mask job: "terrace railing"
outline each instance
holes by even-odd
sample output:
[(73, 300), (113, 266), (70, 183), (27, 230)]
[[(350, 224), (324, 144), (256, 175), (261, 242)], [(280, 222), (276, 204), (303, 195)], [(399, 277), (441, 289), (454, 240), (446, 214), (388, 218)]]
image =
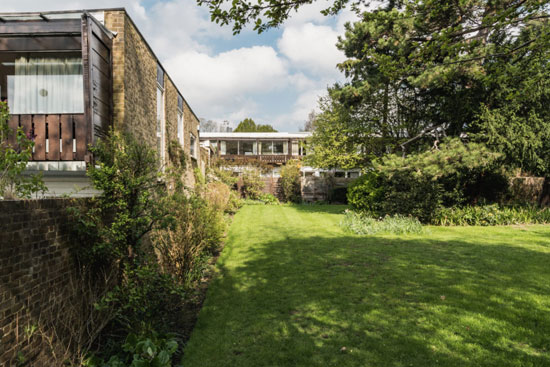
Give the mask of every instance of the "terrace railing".
[[(84, 114), (26, 114), (22, 115), (10, 115), (9, 126), (14, 132), (20, 126), (27, 136), (33, 139), (35, 143), (31, 161), (84, 161), (88, 159), (88, 154), (87, 128)], [(15, 134), (11, 134), (8, 138), (8, 144), (13, 145), (17, 144)]]

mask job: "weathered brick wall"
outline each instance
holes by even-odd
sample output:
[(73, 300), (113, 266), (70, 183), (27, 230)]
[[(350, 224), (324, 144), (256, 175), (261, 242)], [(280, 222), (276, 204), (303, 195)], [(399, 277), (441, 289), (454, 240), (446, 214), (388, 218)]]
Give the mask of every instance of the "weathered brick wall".
[[(115, 114), (114, 119), (116, 127), (125, 131), (129, 131), (141, 141), (145, 142), (156, 148), (156, 119), (157, 65), (158, 61), (137, 29), (132, 21), (124, 11), (106, 11), (105, 16), (105, 24), (107, 28), (118, 33), (113, 44), (113, 52), (114, 106)], [(166, 124), (165, 145), (166, 149), (170, 141), (177, 139), (177, 89), (165, 73), (165, 116)], [(184, 100), (184, 150), (189, 157), (190, 149), (190, 134), (193, 133), (197, 140), (197, 150), (198, 152), (198, 129), (199, 121)], [(186, 174), (187, 183), (191, 185), (195, 182), (192, 170), (193, 164), (190, 164)], [(167, 152), (165, 150), (164, 155), (168, 162)], [(199, 152), (196, 159), (200, 160)]]
[(76, 268), (68, 247), (67, 207), (72, 202), (67, 199), (49, 199), (45, 200), (15, 201), (0, 201), (0, 366), (17, 366), (18, 355), (25, 359), (27, 366), (55, 366), (48, 349), (38, 336), (29, 334), (29, 327), (36, 326), (44, 315), (68, 300), (66, 293), (59, 291), (76, 275)]

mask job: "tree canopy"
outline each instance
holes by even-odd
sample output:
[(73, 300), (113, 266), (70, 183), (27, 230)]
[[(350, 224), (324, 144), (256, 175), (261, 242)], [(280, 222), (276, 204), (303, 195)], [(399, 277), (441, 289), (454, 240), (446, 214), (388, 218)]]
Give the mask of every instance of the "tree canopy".
[(257, 124), (250, 118), (244, 118), (246, 119), (242, 120), (234, 131), (235, 132), (278, 132), (271, 125), (267, 124)]
[[(344, 126), (336, 132), (360, 149), (361, 157), (355, 161), (361, 165), (372, 153), (388, 151), (414, 152), (436, 145), (442, 136), (461, 136), (487, 143), (490, 148), (504, 152), (507, 163), (535, 174), (548, 174), (550, 170), (550, 119), (548, 106), (550, 101), (550, 33), (548, 3), (534, 0), (443, 0), (421, 1), (390, 1), (382, 8), (362, 13), (360, 21), (346, 26), (346, 34), (340, 38), (337, 46), (346, 53), (347, 60), (338, 66), (349, 79), (346, 83), (329, 88), (330, 105), (341, 107), (324, 109), (316, 123), (322, 127), (322, 122), (343, 114), (350, 117), (339, 121)], [(325, 131), (317, 127), (312, 140), (314, 154), (331, 148), (336, 156), (338, 152), (333, 140), (321, 138)], [(383, 143), (383, 149), (366, 147), (373, 136)], [(320, 159), (319, 166), (331, 166), (334, 161)], [(352, 147), (346, 146), (342, 153), (353, 151)]]

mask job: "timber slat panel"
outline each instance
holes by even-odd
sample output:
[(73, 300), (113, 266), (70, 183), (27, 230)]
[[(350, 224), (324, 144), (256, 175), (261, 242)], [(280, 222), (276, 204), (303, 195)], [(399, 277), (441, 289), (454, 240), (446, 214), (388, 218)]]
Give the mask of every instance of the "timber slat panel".
[(75, 160), (81, 161), (85, 159), (85, 157), (87, 150), (87, 143), (86, 141), (87, 129), (84, 117), (83, 115), (75, 115), (73, 119), (75, 125), (75, 129), (76, 149)]
[(38, 161), (42, 161), (46, 159), (46, 137), (45, 139), (46, 129), (45, 125), (46, 123), (46, 115), (34, 115), (32, 120), (34, 124), (35, 145), (34, 146), (33, 160)]
[(28, 138), (30, 135), (30, 134), (32, 127), (32, 115), (20, 115), (20, 125), (27, 136)]
[(11, 133), (8, 138), (8, 144), (12, 146), (13, 147), (15, 147), (16, 141), (16, 133), (19, 126), (19, 115), (11, 115), (8, 123), (11, 130)]
[(72, 115), (61, 115), (61, 133), (62, 145), (61, 160), (73, 160), (73, 144)]
[(47, 157), (48, 160), (52, 161), (56, 161), (60, 159), (60, 115), (48, 115), (47, 119), (48, 125), (48, 143), (49, 147)]

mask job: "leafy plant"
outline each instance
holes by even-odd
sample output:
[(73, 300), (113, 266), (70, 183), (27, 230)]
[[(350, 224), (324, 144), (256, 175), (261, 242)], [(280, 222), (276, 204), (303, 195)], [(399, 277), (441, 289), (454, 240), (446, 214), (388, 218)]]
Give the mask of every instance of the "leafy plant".
[[(369, 212), (376, 216), (381, 216), (398, 214), (415, 216), (423, 222), (430, 222), (437, 211), (443, 204), (450, 205), (467, 201), (472, 202), (500, 198), (508, 187), (506, 178), (495, 173), (494, 167), (500, 155), (491, 151), (481, 144), (475, 143), (464, 143), (454, 137), (442, 143), (438, 149), (404, 157), (395, 155), (388, 155), (373, 164), (374, 168), (353, 182), (348, 189), (348, 199), (353, 208)], [(494, 190), (487, 190), (488, 186)]]
[(353, 233), (361, 235), (369, 235), (385, 233), (396, 234), (417, 234), (423, 231), (422, 225), (418, 219), (399, 215), (387, 216), (377, 219), (369, 215), (364, 213), (346, 210), (344, 214), (344, 218), (341, 223), (341, 226), (345, 229)]
[(550, 208), (540, 208), (536, 206), (501, 206), (494, 204), (492, 205), (472, 206), (445, 208), (440, 209), (432, 222), (437, 225), (450, 226), (464, 226), (468, 225), (485, 226), (519, 224), (545, 224), (550, 223)]
[(262, 193), (265, 186), (264, 182), (260, 176), (259, 171), (255, 170), (247, 170), (242, 173), (241, 179), (241, 193), (244, 198), (251, 199), (258, 199)]
[(176, 339), (169, 337), (161, 337), (156, 333), (147, 336), (130, 333), (127, 337), (125, 342), (122, 346), (122, 351), (119, 353), (110, 357), (106, 362), (102, 359), (96, 356), (89, 358), (85, 366), (92, 367), (173, 367), (172, 358), (178, 348), (178, 343)]
[(76, 222), (75, 231), (79, 244), (76, 255), (85, 263), (109, 265), (117, 261), (121, 267), (132, 263), (134, 258), (140, 255), (144, 250), (142, 245), (144, 237), (154, 229), (166, 227), (170, 219), (166, 204), (168, 199), (158, 164), (156, 151), (136, 141), (130, 136), (113, 131), (107, 138), (98, 142), (96, 146), (91, 148), (96, 160), (95, 165), (91, 166), (87, 173), (93, 186), (102, 193), (80, 207), (70, 208)]
[[(32, 130), (27, 136), (20, 126), (15, 132), (8, 126), (9, 116), (9, 110), (6, 102), (0, 102), (0, 199), (3, 198), (9, 199), (18, 197), (23, 198), (29, 198), (35, 193), (40, 192), (45, 193), (47, 189), (42, 179), (42, 174), (37, 174), (31, 175), (27, 174), (23, 174), (29, 161), (32, 157), (32, 153), (34, 144)], [(9, 137), (15, 135), (15, 145), (9, 145), (7, 141)]]
[(279, 180), (280, 188), (282, 195), (284, 201), (297, 203), (301, 202), (301, 181), (300, 162), (296, 160), (289, 160), (281, 169), (281, 176)]

